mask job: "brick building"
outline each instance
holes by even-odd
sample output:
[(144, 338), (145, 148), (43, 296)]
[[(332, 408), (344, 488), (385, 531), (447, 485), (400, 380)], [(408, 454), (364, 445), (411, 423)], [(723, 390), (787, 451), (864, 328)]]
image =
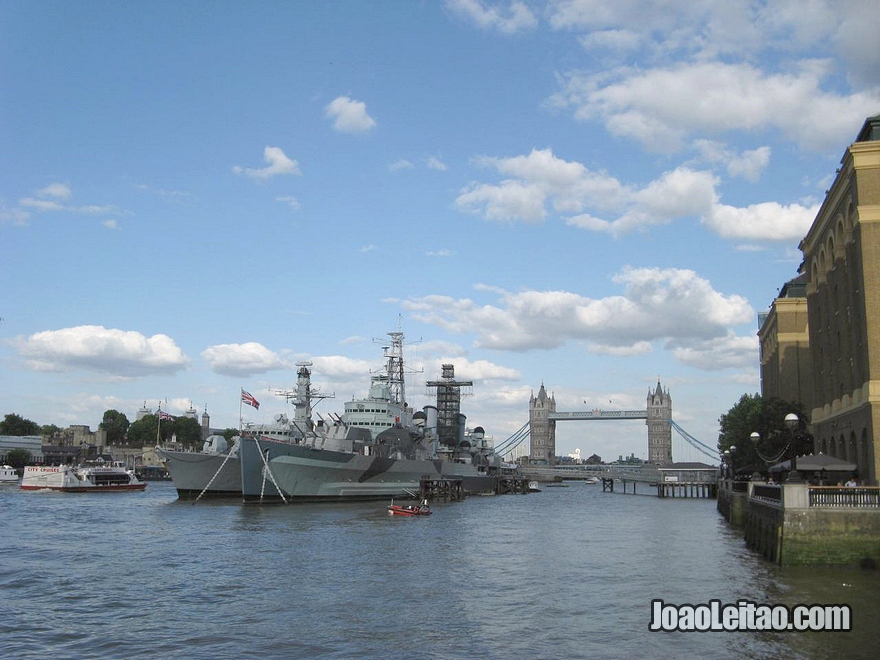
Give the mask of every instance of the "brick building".
[(813, 393), (810, 423), (816, 450), (856, 464), (863, 483), (876, 485), (880, 469), (878, 442), (880, 435), (880, 114), (866, 120), (854, 143), (847, 148), (836, 176), (812, 225), (798, 247), (804, 255), (802, 271), (806, 278), (806, 294)]

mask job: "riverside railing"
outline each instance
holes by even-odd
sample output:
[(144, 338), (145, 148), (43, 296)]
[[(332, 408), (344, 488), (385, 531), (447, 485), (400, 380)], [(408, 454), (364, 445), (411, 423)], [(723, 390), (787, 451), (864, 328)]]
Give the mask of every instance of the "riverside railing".
[(782, 505), (782, 490), (781, 486), (777, 485), (755, 483), (752, 485), (751, 498), (777, 505)]
[(828, 486), (809, 486), (809, 507), (880, 507), (880, 487), (850, 487)]

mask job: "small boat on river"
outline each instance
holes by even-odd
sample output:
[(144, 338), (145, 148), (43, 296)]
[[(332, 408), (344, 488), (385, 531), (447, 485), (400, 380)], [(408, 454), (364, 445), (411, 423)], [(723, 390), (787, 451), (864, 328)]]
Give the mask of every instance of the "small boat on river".
[(0, 485), (5, 484), (17, 484), (19, 480), (18, 472), (10, 465), (3, 465), (0, 469)]
[(396, 505), (393, 503), (387, 507), (389, 515), (410, 516), (429, 515), (432, 513), (429, 507), (427, 500), (422, 500), (421, 504), (407, 505)]
[(26, 466), (20, 488), (24, 490), (52, 490), (66, 492), (104, 492), (127, 491), (144, 491), (147, 483), (138, 479), (133, 470), (127, 470), (122, 462), (107, 463), (100, 459), (96, 461), (90, 461), (78, 466)]

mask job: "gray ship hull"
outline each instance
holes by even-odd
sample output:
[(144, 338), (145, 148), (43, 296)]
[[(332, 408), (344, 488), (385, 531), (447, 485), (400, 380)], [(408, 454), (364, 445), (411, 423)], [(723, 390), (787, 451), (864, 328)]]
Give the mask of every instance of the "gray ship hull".
[(195, 499), (204, 491), (203, 498), (215, 498), (240, 497), (242, 493), (240, 459), (234, 456), (229, 457), (225, 454), (211, 454), (165, 450), (157, 447), (157, 452), (164, 460), (180, 499)]
[(264, 464), (254, 441), (244, 441), (241, 446), (242, 476), (242, 496), (245, 501), (337, 501), (382, 500), (394, 497), (407, 497), (419, 491), (421, 479), (461, 479), (465, 493), (494, 493), (494, 477), (478, 471), (473, 465), (436, 460), (395, 459), (314, 448), (304, 445), (260, 442), (260, 448), (268, 458)]

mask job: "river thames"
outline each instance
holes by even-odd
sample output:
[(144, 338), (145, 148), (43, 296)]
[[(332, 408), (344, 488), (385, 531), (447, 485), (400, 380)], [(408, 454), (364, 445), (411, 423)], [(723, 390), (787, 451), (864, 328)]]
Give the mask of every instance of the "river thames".
[[(431, 517), (390, 518), (383, 503), (276, 505), (179, 501), (170, 482), (151, 482), (144, 493), (67, 494), (0, 488), (3, 528), (0, 545), (0, 657), (7, 658), (449, 658), (872, 658), (880, 612), (880, 572), (856, 569), (778, 568), (746, 550), (741, 534), (717, 514), (715, 500), (659, 499), (653, 496), (602, 492), (601, 486), (574, 482), (534, 494), (468, 498), (464, 503), (435, 503)], [(652, 598), (675, 604), (734, 603), (742, 599), (762, 604), (849, 604), (852, 608), (852, 632), (650, 632)]]

